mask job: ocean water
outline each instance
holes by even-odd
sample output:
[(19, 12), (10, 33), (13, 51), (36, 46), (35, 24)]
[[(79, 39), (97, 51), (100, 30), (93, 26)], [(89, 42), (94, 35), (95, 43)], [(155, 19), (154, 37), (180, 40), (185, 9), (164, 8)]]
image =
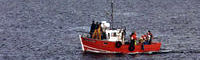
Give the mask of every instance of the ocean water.
[(77, 35), (84, 34), (84, 33), (78, 31), (89, 32), (91, 21), (106, 21), (110, 22), (111, 7), (110, 4), (111, 0), (0, 0), (0, 60), (134, 60), (132, 59), (141, 60), (200, 60), (200, 26), (200, 0), (113, 0), (114, 6), (114, 18), (113, 22), (114, 27), (127, 27), (127, 33), (126, 38), (132, 31), (136, 31), (139, 37), (143, 34), (150, 30), (151, 30), (155, 38), (153, 41), (158, 41), (162, 42), (161, 49), (167, 49), (173, 51), (166, 53), (144, 54), (136, 54), (132, 55), (124, 54), (101, 54), (85, 52), (84, 53), (81, 49), (80, 41)]

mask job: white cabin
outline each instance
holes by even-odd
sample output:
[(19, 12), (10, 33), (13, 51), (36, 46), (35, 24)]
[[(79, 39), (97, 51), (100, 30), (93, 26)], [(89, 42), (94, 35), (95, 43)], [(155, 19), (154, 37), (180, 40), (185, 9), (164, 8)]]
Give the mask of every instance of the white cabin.
[[(123, 31), (123, 29), (119, 29), (113, 30), (107, 28), (110, 28), (110, 24), (105, 21), (102, 21), (103, 24), (101, 25), (103, 29), (103, 30), (106, 34), (106, 37), (108, 41), (114, 41), (112, 42), (119, 41), (124, 42), (124, 36), (122, 35)], [(105, 26), (107, 27), (104, 27)], [(105, 28), (105, 29), (104, 30), (104, 28)]]
[(110, 41), (123, 41), (122, 34), (123, 30), (122, 32), (122, 29), (119, 29), (115, 30), (106, 30), (106, 36), (109, 42)]

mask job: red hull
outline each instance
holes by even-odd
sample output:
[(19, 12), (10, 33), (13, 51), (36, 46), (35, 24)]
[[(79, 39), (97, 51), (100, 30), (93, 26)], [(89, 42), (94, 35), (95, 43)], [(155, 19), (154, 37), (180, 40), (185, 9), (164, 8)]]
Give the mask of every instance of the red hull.
[(130, 45), (123, 45), (119, 48), (116, 48), (115, 46), (115, 42), (108, 41), (104, 40), (97, 40), (89, 38), (80, 37), (81, 42), (82, 46), (82, 49), (85, 51), (97, 52), (102, 53), (124, 53), (131, 54), (138, 53), (153, 52), (158, 52), (160, 50), (161, 44), (160, 42), (154, 42), (150, 45), (144, 45), (144, 50), (141, 49), (141, 44), (139, 44), (135, 45), (135, 49), (134, 51), (130, 51), (128, 50), (129, 46)]

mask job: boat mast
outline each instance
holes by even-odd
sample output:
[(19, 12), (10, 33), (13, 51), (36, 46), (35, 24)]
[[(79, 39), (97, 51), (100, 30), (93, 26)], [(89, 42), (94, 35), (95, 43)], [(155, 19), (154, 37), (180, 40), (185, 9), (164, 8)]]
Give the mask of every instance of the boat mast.
[(113, 0), (111, 0), (111, 10), (112, 8), (111, 15), (111, 29), (113, 29)]

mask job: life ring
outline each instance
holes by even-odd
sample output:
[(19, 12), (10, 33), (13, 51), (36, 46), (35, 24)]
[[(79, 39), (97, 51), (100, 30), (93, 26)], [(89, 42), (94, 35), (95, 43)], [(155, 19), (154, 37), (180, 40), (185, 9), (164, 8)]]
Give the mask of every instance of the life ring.
[(120, 48), (122, 45), (123, 44), (119, 41), (117, 41), (115, 46), (116, 48)]

